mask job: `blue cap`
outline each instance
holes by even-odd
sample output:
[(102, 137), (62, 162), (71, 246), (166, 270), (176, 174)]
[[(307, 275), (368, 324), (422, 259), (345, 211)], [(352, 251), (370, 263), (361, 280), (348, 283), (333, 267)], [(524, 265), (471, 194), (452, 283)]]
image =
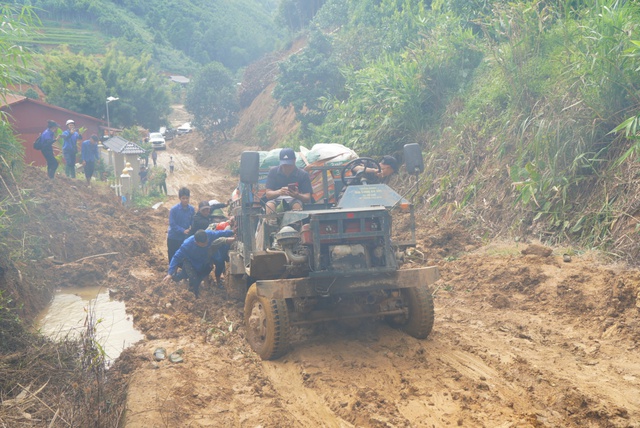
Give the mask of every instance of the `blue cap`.
[(293, 149), (289, 148), (283, 148), (280, 152), (279, 157), (280, 161), (280, 165), (295, 165), (296, 159), (295, 153)]

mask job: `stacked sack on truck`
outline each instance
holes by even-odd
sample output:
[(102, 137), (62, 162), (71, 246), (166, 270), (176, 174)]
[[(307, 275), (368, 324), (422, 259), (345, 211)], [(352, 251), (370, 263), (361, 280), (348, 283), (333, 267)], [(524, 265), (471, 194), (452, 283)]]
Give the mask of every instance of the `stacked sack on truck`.
[(342, 167), (351, 161), (358, 158), (356, 152), (340, 144), (334, 143), (329, 144), (315, 144), (310, 150), (302, 146), (300, 148), (300, 154), (304, 161), (305, 165), (304, 169), (309, 173), (313, 190), (312, 197), (315, 202), (324, 202), (325, 196), (323, 186), (323, 178), (322, 171), (314, 169), (314, 167), (336, 167), (327, 172), (328, 195), (326, 195), (328, 203), (335, 203), (335, 181), (340, 179), (340, 175)]

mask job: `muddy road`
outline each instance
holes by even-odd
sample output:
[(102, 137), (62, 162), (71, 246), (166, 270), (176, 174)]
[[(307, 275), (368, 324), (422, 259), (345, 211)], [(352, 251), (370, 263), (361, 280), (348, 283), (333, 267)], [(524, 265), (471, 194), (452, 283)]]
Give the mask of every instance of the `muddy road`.
[[(206, 285), (198, 301), (182, 287), (160, 283), (167, 268), (166, 251), (167, 208), (177, 202), (176, 189), (183, 184), (192, 189), (192, 205), (203, 199), (226, 200), (237, 182), (222, 166), (242, 148), (220, 148), (218, 164), (206, 169), (192, 160), (198, 137), (187, 135), (160, 154), (159, 164), (168, 164), (168, 156), (173, 156), (177, 169), (168, 181), (172, 200), (153, 215), (153, 249), (131, 274), (137, 281), (118, 290), (137, 326), (148, 338), (122, 355), (132, 363), (126, 418), (126, 427), (447, 427), (640, 427), (640, 272), (601, 262), (596, 254), (573, 251), (570, 262), (563, 262), (564, 248), (549, 249), (528, 243), (494, 242), (482, 245), (457, 225), (434, 226), (424, 211), (418, 233), (419, 247), (427, 261), (414, 260), (410, 266), (438, 265), (443, 278), (434, 285), (436, 318), (433, 332), (427, 340), (416, 340), (380, 322), (368, 322), (356, 328), (334, 323), (295, 329), (291, 351), (278, 361), (261, 361), (245, 342), (241, 302), (226, 299), (224, 292)], [(154, 361), (153, 351), (158, 347), (183, 351), (184, 362)]]

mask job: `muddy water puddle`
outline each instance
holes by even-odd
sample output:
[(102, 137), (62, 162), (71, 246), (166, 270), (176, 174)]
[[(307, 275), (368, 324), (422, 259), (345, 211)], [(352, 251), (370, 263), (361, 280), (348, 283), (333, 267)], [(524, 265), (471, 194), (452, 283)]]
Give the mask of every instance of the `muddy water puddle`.
[(123, 350), (144, 338), (143, 334), (134, 328), (132, 317), (126, 313), (124, 302), (114, 300), (110, 298), (108, 289), (100, 287), (85, 288), (66, 288), (57, 291), (52, 301), (39, 316), (36, 321), (36, 327), (45, 335), (54, 339), (63, 338), (67, 335), (78, 338), (84, 329), (85, 322), (89, 309), (94, 312), (93, 318), (98, 320), (96, 327), (96, 339), (105, 351), (107, 362), (110, 363), (118, 357)]

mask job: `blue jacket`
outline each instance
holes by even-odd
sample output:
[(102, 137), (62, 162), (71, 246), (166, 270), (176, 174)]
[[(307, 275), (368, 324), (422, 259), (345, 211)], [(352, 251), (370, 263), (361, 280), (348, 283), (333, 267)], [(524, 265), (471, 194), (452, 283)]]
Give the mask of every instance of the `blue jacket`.
[(216, 239), (222, 237), (229, 237), (233, 236), (233, 231), (229, 230), (218, 231), (206, 230), (208, 237), (207, 245), (203, 247), (198, 246), (194, 236), (187, 238), (182, 244), (173, 257), (169, 265), (168, 274), (173, 275), (176, 273), (178, 267), (186, 260), (190, 261), (196, 271), (201, 272), (212, 265), (214, 255), (209, 253), (212, 242)]
[(183, 234), (185, 230), (190, 228), (195, 211), (193, 206), (189, 205), (185, 208), (179, 203), (171, 208), (169, 218), (168, 239), (183, 241), (187, 235)]
[(89, 139), (82, 142), (81, 153), (82, 161), (89, 163), (93, 162), (94, 163), (99, 160), (99, 151), (98, 144), (93, 145)]
[(45, 148), (49, 148), (54, 144), (57, 139), (55, 133), (48, 128), (47, 128), (42, 132), (41, 137), (41, 141), (45, 144)]
[(78, 152), (77, 145), (77, 141), (81, 138), (80, 134), (75, 130), (72, 134), (70, 130), (67, 130), (62, 133), (62, 137), (64, 142), (62, 148), (63, 152)]

